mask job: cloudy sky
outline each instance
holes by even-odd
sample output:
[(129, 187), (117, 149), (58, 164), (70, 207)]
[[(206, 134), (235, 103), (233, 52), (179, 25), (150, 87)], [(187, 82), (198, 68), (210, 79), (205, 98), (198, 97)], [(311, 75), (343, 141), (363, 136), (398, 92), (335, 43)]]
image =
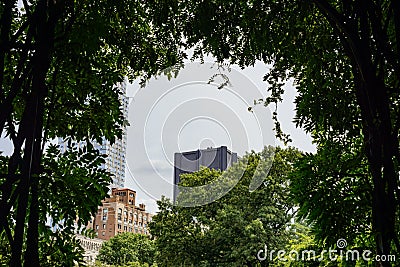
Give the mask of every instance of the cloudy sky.
[[(253, 105), (254, 100), (266, 97), (267, 84), (261, 80), (269, 68), (260, 62), (253, 67), (242, 70), (236, 67), (230, 69), (220, 68), (211, 62), (203, 64), (188, 61), (184, 68), (180, 71), (177, 77), (169, 80), (164, 76), (153, 79), (142, 89), (137, 82), (128, 86), (127, 94), (130, 98), (127, 158), (126, 186), (137, 191), (138, 201), (145, 203), (150, 211), (155, 212), (156, 208), (155, 200), (160, 199), (162, 194), (172, 199), (173, 163), (174, 153), (195, 150), (199, 148), (226, 146), (240, 156), (251, 150), (259, 151), (266, 145), (282, 145), (279, 141), (274, 139), (273, 126), (270, 109), (260, 105), (256, 106), (251, 113), (247, 108)], [(294, 106), (293, 102), (296, 92), (288, 81), (284, 98), (284, 102), (280, 105), (279, 112), (282, 128), (291, 135), (293, 141), (292, 145), (304, 151), (311, 152), (315, 151), (310, 138), (300, 129), (296, 129), (292, 122), (294, 115)], [(225, 81), (225, 76), (229, 81), (228, 85), (221, 89), (217, 88)], [(213, 82), (209, 83), (211, 77), (215, 77)]]

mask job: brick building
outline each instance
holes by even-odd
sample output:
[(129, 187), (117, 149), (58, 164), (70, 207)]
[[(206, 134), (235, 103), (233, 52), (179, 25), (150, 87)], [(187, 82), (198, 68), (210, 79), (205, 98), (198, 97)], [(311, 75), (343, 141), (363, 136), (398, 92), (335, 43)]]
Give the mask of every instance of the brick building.
[(148, 224), (151, 221), (152, 215), (145, 211), (145, 205), (143, 204), (136, 205), (135, 201), (137, 192), (127, 188), (120, 189), (112, 188), (111, 195), (110, 197), (102, 201), (102, 206), (100, 206), (92, 224), (89, 227), (94, 229), (99, 239), (108, 240), (112, 237), (120, 233), (127, 232), (139, 233), (149, 235)]

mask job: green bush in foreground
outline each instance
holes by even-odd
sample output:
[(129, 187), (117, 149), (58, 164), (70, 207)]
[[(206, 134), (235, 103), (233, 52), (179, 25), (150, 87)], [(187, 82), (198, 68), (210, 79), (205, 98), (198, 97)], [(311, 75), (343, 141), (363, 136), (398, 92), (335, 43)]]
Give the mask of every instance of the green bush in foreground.
[(135, 267), (142, 267), (151, 266), (154, 262), (155, 246), (154, 241), (150, 240), (148, 236), (140, 234), (128, 233), (121, 233), (108, 241), (104, 243), (101, 249), (97, 258), (101, 263), (112, 265), (126, 266)]

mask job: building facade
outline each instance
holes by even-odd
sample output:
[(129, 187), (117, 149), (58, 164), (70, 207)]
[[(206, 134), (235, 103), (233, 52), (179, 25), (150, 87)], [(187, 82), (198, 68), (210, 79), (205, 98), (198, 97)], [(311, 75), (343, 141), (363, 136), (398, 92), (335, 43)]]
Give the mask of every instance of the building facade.
[(94, 263), (97, 256), (98, 255), (104, 240), (96, 238), (92, 239), (82, 235), (78, 234), (77, 234), (75, 239), (79, 240), (81, 246), (84, 250), (84, 254), (83, 257), (85, 262), (90, 264)]
[(192, 173), (200, 170), (201, 166), (207, 167), (213, 169), (224, 171), (234, 163), (237, 162), (237, 153), (231, 152), (226, 146), (222, 146), (217, 148), (212, 148), (202, 149), (180, 153), (174, 153), (174, 190), (173, 194), (174, 202), (179, 192), (177, 186), (180, 181), (180, 175), (186, 173)]
[[(125, 126), (122, 130), (123, 132), (121, 139), (116, 139), (113, 144), (108, 140), (103, 137), (101, 142), (93, 141), (94, 148), (98, 150), (103, 154), (107, 155), (106, 159), (104, 164), (102, 164), (101, 168), (106, 170), (113, 174), (113, 179), (112, 184), (110, 184), (109, 188), (123, 188), (125, 184), (125, 174), (126, 158), (127, 136), (127, 130)], [(124, 119), (127, 121), (128, 119), (128, 98), (126, 95), (126, 81), (117, 85), (117, 89), (121, 92), (119, 99), (121, 103), (121, 108), (123, 112)], [(68, 144), (61, 137), (58, 140), (59, 149), (63, 152), (68, 148)], [(86, 145), (86, 143), (82, 141), (81, 143), (75, 144), (75, 146), (82, 147)]]
[(136, 192), (127, 188), (118, 189), (112, 188), (111, 194), (110, 198), (105, 199), (100, 206), (96, 215), (89, 228), (92, 228), (96, 233), (98, 238), (104, 240), (108, 240), (112, 237), (120, 233), (127, 232), (139, 233), (142, 234), (149, 235), (148, 223), (151, 222), (152, 216), (150, 213), (146, 212), (144, 203), (136, 206)]

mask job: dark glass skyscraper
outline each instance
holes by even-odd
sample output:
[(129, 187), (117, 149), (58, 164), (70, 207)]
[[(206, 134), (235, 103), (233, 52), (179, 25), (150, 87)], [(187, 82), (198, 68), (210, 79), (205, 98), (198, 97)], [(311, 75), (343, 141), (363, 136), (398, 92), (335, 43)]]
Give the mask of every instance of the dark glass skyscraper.
[[(222, 147), (214, 148), (200, 149), (198, 150), (180, 153), (175, 153), (174, 158), (174, 185), (178, 185), (180, 181), (180, 175), (186, 173), (192, 173), (200, 170), (201, 166), (207, 167), (211, 169), (221, 170), (224, 171), (234, 163), (237, 162), (237, 153), (234, 153), (228, 150), (226, 146), (220, 146)], [(173, 197), (175, 202), (178, 192), (176, 186), (174, 186), (174, 195)]]

